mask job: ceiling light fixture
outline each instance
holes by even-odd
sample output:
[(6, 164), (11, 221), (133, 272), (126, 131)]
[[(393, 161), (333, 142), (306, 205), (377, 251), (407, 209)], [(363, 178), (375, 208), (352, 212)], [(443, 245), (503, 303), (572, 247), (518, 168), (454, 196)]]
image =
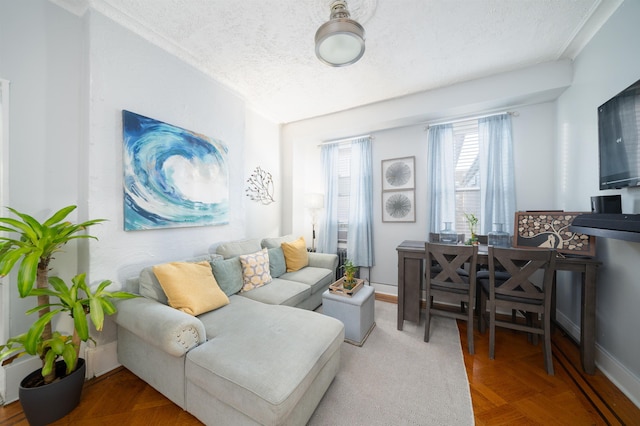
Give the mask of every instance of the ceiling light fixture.
[(330, 7), (330, 20), (321, 25), (318, 29), (315, 36), (315, 48), (316, 56), (324, 63), (331, 66), (337, 67), (349, 65), (355, 63), (363, 56), (365, 49), (365, 30), (359, 23), (354, 20), (350, 19), (350, 14), (347, 8), (346, 0), (335, 0)]

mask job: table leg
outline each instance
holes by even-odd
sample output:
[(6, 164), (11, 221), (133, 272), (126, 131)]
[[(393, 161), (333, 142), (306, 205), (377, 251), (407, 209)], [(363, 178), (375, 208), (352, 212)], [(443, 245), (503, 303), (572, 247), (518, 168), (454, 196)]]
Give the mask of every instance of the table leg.
[(580, 344), (581, 354), (581, 360), (584, 371), (588, 374), (595, 374), (595, 359), (596, 319), (596, 281), (597, 269), (596, 265), (591, 264), (587, 264), (583, 276), (582, 288), (581, 327), (581, 340)]
[(422, 266), (423, 262), (422, 258), (405, 258), (404, 267), (404, 319), (420, 324), (420, 302), (421, 294), (422, 272), (423, 271)]
[(404, 259), (404, 255), (401, 251), (398, 254), (398, 289), (397, 312), (397, 330), (403, 330), (404, 314), (404, 304), (405, 282)]

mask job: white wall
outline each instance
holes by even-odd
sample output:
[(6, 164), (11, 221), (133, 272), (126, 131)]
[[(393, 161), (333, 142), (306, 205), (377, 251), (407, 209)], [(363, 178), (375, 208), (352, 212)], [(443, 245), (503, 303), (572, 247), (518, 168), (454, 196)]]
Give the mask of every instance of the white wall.
[[(218, 242), (248, 237), (250, 231), (252, 236), (276, 236), (280, 231), (279, 204), (264, 206), (267, 214), (256, 213), (256, 207), (245, 195), (245, 182), (255, 163), (273, 171), (279, 179), (278, 126), (247, 110), (243, 101), (225, 87), (157, 47), (152, 45), (99, 13), (92, 11), (87, 18), (89, 31), (89, 138), (88, 214), (90, 218), (100, 217), (110, 219), (93, 232), (101, 241), (91, 243), (90, 257), (91, 279), (113, 279), (121, 282), (126, 278), (137, 275), (141, 267), (160, 262), (185, 258), (205, 253)], [(122, 176), (122, 136), (121, 113), (123, 109), (128, 110), (216, 138), (227, 144), (230, 179), (230, 220), (228, 225), (124, 232), (123, 225)], [(106, 330), (100, 335), (101, 342), (115, 340), (115, 332)]]
[[(245, 104), (227, 89), (158, 47), (154, 46), (94, 10), (88, 15), (89, 41), (89, 72), (91, 81), (89, 89), (88, 214), (90, 218), (102, 217), (110, 220), (94, 229), (94, 233), (101, 241), (91, 243), (91, 279), (115, 278), (120, 281), (137, 272), (142, 265), (207, 253), (209, 246), (217, 241), (244, 237), (243, 193), (237, 189), (244, 180), (243, 172), (245, 128)], [(166, 229), (125, 232), (123, 228), (122, 143), (122, 125), (121, 114), (124, 109), (222, 140), (228, 147), (230, 182), (230, 223), (222, 226)]]
[[(46, 1), (15, 2), (7, 0), (0, 0), (0, 76), (9, 81), (10, 89), (8, 153), (10, 157), (7, 186), (9, 196), (4, 198), (1, 213), (4, 217), (9, 214), (3, 207), (10, 206), (43, 220), (61, 207), (78, 203), (80, 126), (81, 114), (79, 84), (82, 58), (81, 39), (82, 24), (76, 18)], [(11, 274), (9, 285), (9, 297), (0, 314), (0, 321), (12, 336), (24, 331), (35, 318), (25, 316), (24, 311), (35, 304), (32, 299), (19, 299), (15, 283), (15, 274)], [(17, 384), (24, 375), (37, 367), (40, 361), (32, 362), (26, 357), (4, 368), (6, 375), (6, 389), (0, 381), (0, 396), (9, 401), (17, 397)], [(53, 272), (66, 278), (74, 275), (78, 268), (76, 243), (70, 243), (56, 257), (52, 264)], [(69, 218), (76, 221), (78, 216), (75, 212)]]
[[(396, 246), (405, 239), (422, 240), (427, 239), (428, 231), (426, 133), (425, 128), (428, 121), (498, 109), (517, 111), (518, 116), (513, 118), (514, 152), (518, 209), (554, 209), (555, 174), (553, 158), (555, 142), (555, 104), (551, 102), (570, 82), (571, 64), (562, 60), (492, 77), (327, 116), (285, 125), (283, 129), (283, 147), (286, 158), (282, 164), (291, 165), (283, 174), (290, 174), (289, 203), (283, 214), (283, 229), (310, 238), (310, 218), (303, 205), (303, 193), (323, 190), (319, 143), (324, 140), (366, 134), (373, 135), (374, 231), (374, 244), (375, 266), (370, 270), (369, 277), (379, 291), (397, 294), (397, 263)], [(416, 156), (416, 223), (383, 223), (381, 215), (381, 160), (407, 156)], [(408, 118), (401, 116), (410, 110), (412, 115)]]
[[(279, 126), (247, 109), (244, 101), (226, 87), (91, 9), (80, 18), (44, 0), (19, 1), (0, 0), (0, 75), (11, 82), (10, 153), (9, 197), (7, 204), (42, 219), (63, 205), (78, 204), (79, 210), (69, 220), (104, 218), (109, 221), (90, 230), (100, 241), (78, 246), (72, 244), (54, 260), (54, 272), (68, 278), (79, 272), (88, 272), (91, 283), (108, 278), (119, 284), (146, 265), (205, 253), (217, 242), (247, 237), (275, 236), (280, 234), (280, 203), (258, 207), (245, 198), (245, 180), (257, 164), (272, 172), (280, 186)], [(122, 147), (121, 109), (129, 110), (222, 140), (229, 147), (230, 193), (230, 224), (222, 226), (123, 232)], [(108, 320), (103, 332), (94, 336), (106, 353), (93, 354), (102, 371), (115, 367), (115, 326)], [(2, 311), (2, 320), (10, 323), (12, 335), (24, 331), (28, 323), (24, 316), (24, 303), (12, 292), (9, 312)], [(14, 389), (8, 389), (9, 401)], [(7, 373), (7, 387), (12, 383)]]
[(283, 198), (282, 187), (283, 179), (281, 171), (280, 144), (280, 128), (249, 109), (246, 114), (246, 133), (245, 138), (244, 189), (247, 187), (246, 180), (254, 170), (258, 167), (271, 174), (273, 179), (275, 188), (273, 196), (275, 201), (267, 206), (250, 200), (243, 191), (243, 196), (245, 215), (245, 233), (247, 238), (253, 238), (276, 237), (281, 235), (280, 225), (282, 212), (282, 202)]
[[(79, 38), (81, 27), (73, 17), (47, 2), (14, 2), (2, 1), (0, 16), (0, 75), (9, 80), (11, 95), (8, 150), (10, 156), (8, 182), (10, 198), (4, 200), (7, 205), (42, 220), (63, 206), (77, 203), (78, 181), (78, 147), (80, 139), (79, 76), (81, 59)], [(26, 306), (34, 305), (32, 300), (20, 300), (12, 280), (10, 301), (10, 334), (14, 335), (31, 321), (23, 314)], [(52, 264), (54, 270), (64, 275), (73, 274), (76, 268), (76, 244), (69, 244)], [(1, 215), (9, 215), (2, 205)]]
[[(625, 1), (583, 50), (575, 60), (573, 85), (558, 99), (557, 168), (558, 179), (557, 206), (569, 210), (590, 210), (590, 196), (613, 194), (622, 194), (623, 213), (640, 213), (640, 192), (636, 189), (599, 191), (597, 107), (640, 78), (640, 60), (637, 43), (640, 38), (640, 1)], [(640, 406), (640, 339), (638, 339), (637, 326), (640, 322), (640, 311), (637, 307), (640, 302), (640, 244), (617, 240), (599, 238), (597, 242), (597, 256), (603, 263), (598, 275), (597, 302), (597, 365), (634, 400)], [(558, 291), (558, 307), (565, 316), (563, 320), (571, 324), (578, 324), (580, 293), (568, 289), (576, 286), (562, 286), (559, 280)]]

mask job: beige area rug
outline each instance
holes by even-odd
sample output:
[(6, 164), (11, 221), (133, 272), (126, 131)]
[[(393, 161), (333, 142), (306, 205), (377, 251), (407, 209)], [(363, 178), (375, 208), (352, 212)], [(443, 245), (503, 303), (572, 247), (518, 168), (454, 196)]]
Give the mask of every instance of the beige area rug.
[(341, 357), (341, 369), (308, 423), (312, 426), (351, 425), (474, 425), (474, 419), (468, 380), (464, 364), (458, 329), (454, 319), (434, 317), (432, 321), (430, 343), (423, 342), (424, 326), (405, 321), (403, 331), (397, 331), (397, 305), (376, 300), (375, 305), (375, 326), (362, 348), (343, 342)]

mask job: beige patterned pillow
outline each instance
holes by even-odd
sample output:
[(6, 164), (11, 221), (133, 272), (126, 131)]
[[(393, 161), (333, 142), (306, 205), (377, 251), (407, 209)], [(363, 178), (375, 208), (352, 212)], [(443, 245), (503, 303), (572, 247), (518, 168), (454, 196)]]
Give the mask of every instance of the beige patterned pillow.
[(241, 292), (249, 291), (262, 286), (271, 282), (272, 280), (269, 267), (269, 258), (267, 249), (263, 249), (255, 253), (239, 256), (242, 267), (243, 275), (243, 285)]

